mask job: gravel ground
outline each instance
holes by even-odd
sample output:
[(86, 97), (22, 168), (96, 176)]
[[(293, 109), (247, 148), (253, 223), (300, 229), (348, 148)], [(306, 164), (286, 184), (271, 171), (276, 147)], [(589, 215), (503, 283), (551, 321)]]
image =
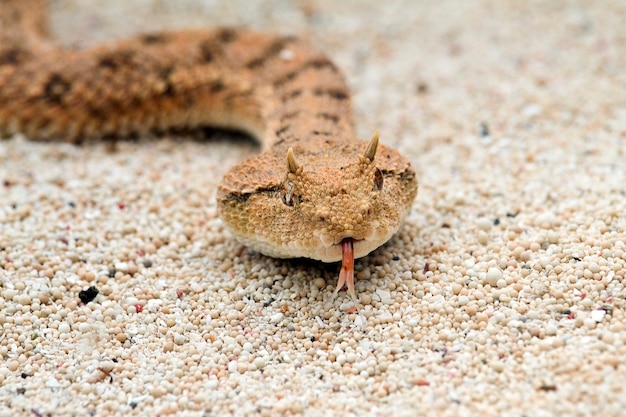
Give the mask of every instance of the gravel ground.
[[(388, 244), (356, 263), (361, 313), (354, 312), (347, 293), (333, 294), (339, 267), (300, 260), (276, 261), (243, 248), (228, 236), (216, 215), (214, 198), (217, 182), (230, 165), (257, 151), (253, 143), (222, 134), (203, 141), (172, 137), (119, 143), (115, 152), (105, 144), (76, 145), (31, 143), (18, 136), (0, 144), (0, 416), (130, 415), (264, 415), (619, 416), (626, 406), (626, 194), (626, 71), (626, 4), (621, 1), (342, 1), (89, 1), (55, 1), (53, 19), (58, 39), (68, 45), (81, 45), (147, 30), (233, 24), (298, 34), (325, 51), (343, 68), (353, 89), (360, 135), (367, 138), (378, 127), (383, 142), (398, 148), (414, 162), (421, 183), (420, 194), (404, 227)], [(81, 299), (93, 285), (100, 293), (86, 305)]]

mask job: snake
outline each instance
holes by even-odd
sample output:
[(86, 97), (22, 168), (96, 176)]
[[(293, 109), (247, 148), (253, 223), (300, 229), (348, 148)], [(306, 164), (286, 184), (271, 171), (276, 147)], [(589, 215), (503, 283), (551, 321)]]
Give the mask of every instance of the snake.
[(75, 142), (123, 137), (134, 137), (176, 129), (208, 126), (242, 131), (261, 143), (261, 152), (231, 167), (216, 189), (217, 211), (227, 229), (242, 244), (265, 255), (278, 258), (310, 258), (321, 262), (342, 262), (336, 291), (346, 287), (355, 302), (354, 259), (363, 257), (388, 241), (398, 230), (418, 193), (417, 175), (408, 158), (380, 142), (378, 131), (365, 141), (356, 138), (350, 90), (340, 69), (324, 54), (296, 37), (230, 27), (139, 34), (131, 38), (79, 48), (60, 47), (50, 36), (47, 0), (3, 0), (0, 4), (0, 136), (7, 138), (19, 133), (32, 140)]

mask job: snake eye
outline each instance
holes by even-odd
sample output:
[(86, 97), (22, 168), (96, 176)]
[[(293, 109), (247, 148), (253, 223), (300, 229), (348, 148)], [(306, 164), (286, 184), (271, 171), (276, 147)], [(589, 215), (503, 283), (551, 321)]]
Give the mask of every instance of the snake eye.
[(374, 173), (374, 189), (379, 191), (382, 189), (384, 181), (383, 172), (379, 169), (377, 167)]
[(295, 186), (292, 182), (288, 181), (286, 184), (286, 189), (281, 198), (284, 204), (291, 207), (294, 203), (293, 198), (293, 194), (295, 187)]

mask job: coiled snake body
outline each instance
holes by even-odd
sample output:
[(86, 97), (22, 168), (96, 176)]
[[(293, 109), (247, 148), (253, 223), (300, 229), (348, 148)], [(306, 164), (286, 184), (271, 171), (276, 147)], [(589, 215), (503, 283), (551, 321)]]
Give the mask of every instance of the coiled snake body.
[(217, 194), (219, 214), (234, 235), (245, 245), (273, 257), (306, 257), (326, 262), (343, 261), (337, 290), (345, 285), (354, 299), (353, 262), (383, 244), (396, 232), (417, 194), (417, 179), (409, 161), (396, 151), (378, 143), (378, 133), (367, 143), (355, 139), (349, 90), (340, 71), (328, 58), (295, 38), (228, 28), (209, 30), (147, 34), (131, 39), (81, 50), (61, 49), (47, 38), (45, 0), (4, 0), (0, 6), (0, 134), (7, 136), (20, 132), (32, 139), (78, 142), (86, 139), (136, 135), (175, 128), (207, 125), (244, 130), (263, 144), (263, 152), (231, 168), (219, 186)]

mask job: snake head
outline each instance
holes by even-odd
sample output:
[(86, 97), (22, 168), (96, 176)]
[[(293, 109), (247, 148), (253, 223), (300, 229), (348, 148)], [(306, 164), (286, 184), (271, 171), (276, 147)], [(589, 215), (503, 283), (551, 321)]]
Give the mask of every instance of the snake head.
[(342, 260), (342, 242), (349, 238), (353, 243), (354, 258), (363, 257), (384, 243), (397, 231), (417, 192), (417, 179), (409, 161), (394, 150), (379, 143), (379, 136), (377, 132), (367, 144), (359, 141), (329, 140), (314, 147), (307, 143), (298, 143), (287, 149), (274, 149), (251, 158), (226, 175), (218, 193), (218, 204), (221, 217), (242, 243), (269, 256), (280, 257), (304, 257), (330, 262)]

